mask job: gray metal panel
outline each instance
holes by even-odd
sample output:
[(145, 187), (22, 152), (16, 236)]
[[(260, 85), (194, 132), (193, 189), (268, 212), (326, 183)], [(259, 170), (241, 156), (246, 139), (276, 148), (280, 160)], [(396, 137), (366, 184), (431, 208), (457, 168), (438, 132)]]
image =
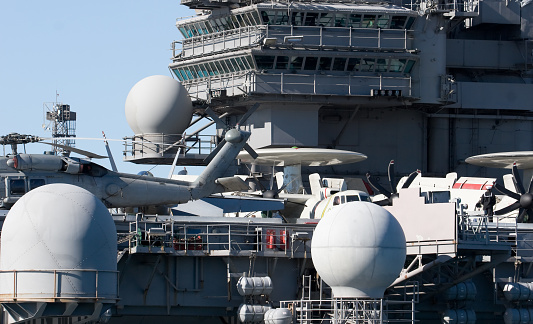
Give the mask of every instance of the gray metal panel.
[[(531, 52), (527, 53), (523, 46), (524, 42), (507, 41), (479, 40), (469, 40), (447, 39), (446, 58), (447, 67), (474, 68), (499, 69), (514, 69), (523, 68), (525, 64), (525, 55), (531, 57)], [(493, 55), (487, 55), (488, 52)]]
[(488, 0), (484, 0), (479, 2), (480, 9), (478, 17), (473, 18), (473, 26), (480, 24), (486, 23), (503, 24), (520, 24), (520, 1), (510, 1)]
[(533, 102), (533, 84), (488, 83), (474, 82), (458, 82), (458, 107), (463, 108), (492, 109), (498, 109), (531, 110), (531, 102)]

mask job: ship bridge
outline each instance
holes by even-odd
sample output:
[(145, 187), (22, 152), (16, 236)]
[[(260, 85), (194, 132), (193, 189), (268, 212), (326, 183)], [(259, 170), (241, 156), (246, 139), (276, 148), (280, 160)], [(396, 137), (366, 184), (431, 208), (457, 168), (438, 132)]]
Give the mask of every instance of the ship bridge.
[[(285, 95), (301, 97), (311, 96), (313, 101), (332, 101), (331, 96), (337, 96), (346, 103), (369, 102), (370, 97), (387, 96), (396, 100), (412, 98), (412, 83), (410, 75), (418, 58), (412, 43), (411, 27), (418, 15), (416, 11), (393, 5), (286, 3), (265, 4), (259, 3), (222, 14), (214, 11), (210, 14), (178, 22), (177, 26), (185, 40), (173, 43), (174, 55), (170, 67), (177, 77), (188, 89), (191, 96), (207, 101), (253, 96), (259, 101), (294, 101)], [(276, 93), (277, 99), (271, 98)]]

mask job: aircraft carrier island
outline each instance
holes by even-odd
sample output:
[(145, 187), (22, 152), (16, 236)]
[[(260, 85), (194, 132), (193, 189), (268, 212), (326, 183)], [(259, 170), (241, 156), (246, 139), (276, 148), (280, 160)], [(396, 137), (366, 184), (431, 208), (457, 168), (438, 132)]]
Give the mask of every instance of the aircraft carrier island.
[[(290, 1), (182, 0), (181, 4), (196, 10), (196, 16), (175, 22), (181, 40), (173, 41), (169, 76), (151, 76), (139, 81), (126, 97), (126, 118), (135, 135), (125, 138), (124, 160), (140, 164), (169, 164), (169, 178), (153, 177), (150, 173), (128, 174), (106, 168), (89, 159), (68, 156), (68, 151), (96, 158), (95, 154), (63, 145), (64, 155), (22, 154), (16, 146), (44, 140), (38, 137), (14, 133), (0, 137), (0, 144), (11, 146), (12, 152), (0, 158), (0, 216), (3, 221), (0, 256), (0, 299), (3, 323), (373, 323), (533, 323), (533, 140), (532, 125), (533, 82), (532, 4), (528, 1), (471, 0), (459, 1)], [(205, 165), (198, 177), (173, 170), (176, 166)], [(216, 134), (207, 137), (202, 131), (215, 124)], [(210, 120), (203, 127), (194, 126), (202, 119)]]

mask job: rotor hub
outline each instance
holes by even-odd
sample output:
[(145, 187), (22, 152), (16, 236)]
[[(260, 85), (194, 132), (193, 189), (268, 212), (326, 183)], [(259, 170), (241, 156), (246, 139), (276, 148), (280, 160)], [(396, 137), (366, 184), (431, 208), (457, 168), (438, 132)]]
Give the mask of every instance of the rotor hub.
[(520, 200), (520, 206), (523, 208), (529, 209), (533, 207), (533, 194), (529, 193), (524, 193), (526, 194), (521, 195)]
[(240, 143), (242, 140), (242, 134), (239, 130), (235, 129), (231, 129), (227, 131), (225, 135), (225, 139), (227, 142), (234, 143)]

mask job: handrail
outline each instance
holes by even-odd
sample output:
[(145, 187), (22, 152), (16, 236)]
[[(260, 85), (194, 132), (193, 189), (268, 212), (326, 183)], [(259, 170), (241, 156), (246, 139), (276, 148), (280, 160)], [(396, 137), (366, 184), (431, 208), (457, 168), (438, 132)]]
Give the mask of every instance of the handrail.
[[(74, 300), (117, 300), (119, 293), (119, 271), (113, 270), (83, 269), (15, 269), (13, 270), (0, 270), (0, 276), (4, 274), (13, 274), (13, 290), (12, 294), (5, 293), (6, 286), (2, 289), (4, 293), (0, 294), (0, 300), (4, 301), (15, 300), (47, 300), (51, 299)], [(70, 291), (64, 294), (62, 287), (63, 280), (59, 280), (63, 276), (81, 272), (82, 273), (93, 273), (95, 282), (94, 291), (82, 291), (84, 292)], [(53, 292), (49, 292), (37, 291), (33, 292), (29, 291), (19, 292), (19, 279), (26, 283), (29, 279), (28, 276), (22, 274), (35, 274), (33, 275), (46, 274), (53, 275)], [(114, 275), (116, 284), (114, 291), (111, 292), (112, 297), (106, 296), (99, 295), (99, 288), (98, 284), (103, 273)], [(35, 277), (30, 280), (38, 280)], [(42, 282), (42, 278), (36, 282)]]
[[(182, 251), (200, 251), (204, 253), (214, 253), (221, 251), (236, 253), (247, 251), (252, 252), (277, 253), (292, 257), (296, 254), (310, 254), (310, 238), (314, 230), (314, 226), (304, 225), (286, 225), (262, 223), (258, 224), (187, 224), (171, 222), (160, 222), (139, 221), (130, 223), (130, 231), (129, 248), (134, 254), (137, 248), (146, 248), (148, 252), (163, 251), (170, 253), (176, 253)], [(150, 236), (150, 229), (156, 227), (165, 229), (164, 235)]]

